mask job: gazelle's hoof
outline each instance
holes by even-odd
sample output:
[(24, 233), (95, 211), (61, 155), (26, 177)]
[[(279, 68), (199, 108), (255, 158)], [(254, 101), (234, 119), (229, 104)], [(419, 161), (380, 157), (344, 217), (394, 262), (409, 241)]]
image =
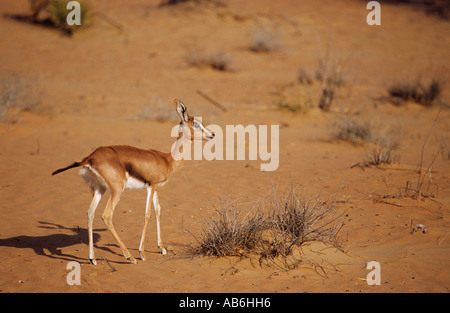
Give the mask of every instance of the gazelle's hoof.
[(133, 257), (132, 256), (128, 258), (127, 259), (131, 262), (129, 263), (136, 264), (137, 264), (137, 260)]
[(93, 265), (97, 265), (97, 263), (95, 259), (90, 259), (90, 263)]
[(140, 259), (143, 261), (147, 260), (146, 259), (144, 251), (140, 251), (139, 254), (140, 252)]
[(161, 247), (160, 250), (161, 250), (161, 254), (166, 255), (167, 254), (167, 250), (163, 247)]

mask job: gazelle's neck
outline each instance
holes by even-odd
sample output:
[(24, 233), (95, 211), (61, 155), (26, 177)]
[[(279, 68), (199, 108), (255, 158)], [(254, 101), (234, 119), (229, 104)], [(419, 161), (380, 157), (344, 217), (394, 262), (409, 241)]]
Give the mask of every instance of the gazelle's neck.
[[(171, 152), (169, 157), (171, 162), (173, 172), (174, 172), (183, 166), (185, 159), (186, 155), (184, 154), (189, 153), (190, 153), (190, 149), (184, 150), (185, 149), (185, 145), (191, 145), (191, 140), (187, 138), (184, 134), (182, 129), (180, 129), (178, 137), (176, 141), (172, 146)], [(179, 127), (181, 128), (182, 126)]]

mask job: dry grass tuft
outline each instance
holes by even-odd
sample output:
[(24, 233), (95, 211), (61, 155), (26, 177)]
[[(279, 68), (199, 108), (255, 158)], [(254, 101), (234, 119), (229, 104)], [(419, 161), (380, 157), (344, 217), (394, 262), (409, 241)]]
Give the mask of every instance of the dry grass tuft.
[(298, 97), (292, 98), (288, 98), (284, 96), (282, 96), (273, 100), (273, 104), (280, 110), (282, 110), (292, 112), (305, 112), (305, 113), (311, 109), (313, 107), (311, 103), (307, 100)]
[(441, 141), (440, 145), (442, 158), (444, 160), (450, 160), (450, 139), (448, 135), (449, 133), (449, 131), (447, 131), (444, 137)]
[(267, 227), (265, 219), (261, 211), (257, 210), (252, 210), (244, 216), (238, 209), (239, 204), (235, 203), (231, 203), (229, 198), (221, 201), (219, 206), (212, 204), (215, 210), (215, 213), (210, 220), (204, 220), (203, 230), (201, 236), (198, 240), (198, 244), (197, 253), (203, 254), (209, 256), (215, 256), (219, 257), (228, 256), (243, 256), (254, 250), (256, 250), (261, 243), (262, 239), (262, 233)]
[(197, 238), (197, 245), (193, 249), (194, 253), (209, 256), (221, 257), (225, 256), (256, 257), (259, 261), (260, 266), (273, 266), (287, 270), (294, 268), (302, 262), (299, 250), (303, 244), (318, 241), (337, 247), (341, 246), (336, 237), (342, 226), (341, 215), (337, 213), (335, 202), (320, 201), (319, 196), (305, 196), (296, 191), (292, 183), (287, 193), (279, 194), (275, 191), (271, 192), (266, 198), (255, 203), (245, 216), (238, 208), (240, 203), (231, 203), (228, 198), (221, 202), (219, 206), (213, 205), (216, 213), (209, 219), (204, 221), (201, 235)]
[(231, 70), (231, 66), (233, 62), (233, 58), (228, 54), (221, 50), (211, 53), (206, 52), (202, 52), (198, 50), (188, 52), (185, 58), (188, 65), (196, 67), (209, 67), (216, 70), (221, 71), (227, 71)]
[(401, 105), (407, 102), (414, 102), (421, 105), (427, 107), (431, 106), (438, 101), (442, 92), (442, 84), (438, 79), (433, 79), (427, 86), (419, 80), (415, 82), (411, 83), (407, 82), (399, 83), (394, 84), (388, 88), (388, 92), (391, 102), (396, 105)]
[(367, 155), (366, 160), (367, 165), (376, 165), (374, 166), (385, 164), (392, 164), (396, 159), (395, 151), (399, 145), (395, 144), (388, 143), (384, 140), (380, 140), (373, 149), (372, 152)]
[(41, 92), (37, 78), (33, 76), (29, 76), (13, 72), (0, 69), (0, 122), (13, 122), (20, 111), (31, 111), (35, 112), (40, 110), (42, 108), (41, 103)]
[(279, 34), (273, 31), (267, 29), (263, 27), (260, 27), (253, 32), (252, 39), (249, 49), (254, 52), (261, 53), (265, 53), (273, 51), (279, 47)]
[(361, 144), (364, 142), (372, 140), (373, 135), (372, 133), (371, 124), (367, 121), (362, 121), (349, 115), (342, 115), (335, 125), (335, 132), (333, 135), (334, 139), (347, 141), (353, 144)]
[[(424, 161), (424, 153), (426, 145), (430, 137), (432, 131), (438, 120), (440, 114), (440, 110), (435, 118), (424, 142), (422, 146), (419, 161), (410, 178), (406, 182), (405, 187), (400, 188), (400, 193), (383, 195), (374, 197), (374, 203), (384, 203), (402, 207), (402, 205), (391, 201), (391, 199), (396, 199), (409, 198), (420, 201), (437, 197), (439, 186), (433, 182), (432, 171), (434, 163), (438, 156), (438, 155), (442, 153), (442, 144), (433, 156), (425, 170)], [(434, 200), (439, 205), (439, 209), (442, 206), (441, 202)], [(435, 192), (431, 191), (433, 184), (436, 188)]]

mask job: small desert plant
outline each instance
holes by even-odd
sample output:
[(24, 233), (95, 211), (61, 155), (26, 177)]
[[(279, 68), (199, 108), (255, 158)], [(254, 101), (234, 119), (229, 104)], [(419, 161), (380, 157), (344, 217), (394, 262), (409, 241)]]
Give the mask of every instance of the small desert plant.
[[(436, 197), (429, 192), (430, 187), (432, 183), (432, 169), (435, 161), (438, 156), (441, 152), (442, 147), (439, 147), (439, 150), (435, 153), (426, 170), (424, 170), (424, 156), (425, 148), (427, 144), (433, 129), (437, 122), (441, 112), (441, 110), (439, 110), (426, 137), (422, 147), (419, 162), (414, 172), (418, 175), (416, 187), (412, 187), (411, 181), (407, 181), (406, 186), (403, 194), (415, 199), (420, 199), (428, 197)], [(425, 191), (425, 181), (428, 181), (428, 183)]]
[(319, 64), (316, 73), (316, 79), (325, 83), (329, 86), (333, 85), (334, 86), (338, 87), (342, 86), (345, 82), (343, 75), (342, 68), (343, 68), (337, 60), (333, 62), (319, 60)]
[(209, 220), (205, 220), (202, 234), (199, 240), (199, 246), (196, 252), (209, 256), (215, 256), (219, 257), (226, 256), (242, 256), (257, 248), (261, 244), (262, 238), (262, 232), (266, 229), (266, 224), (263, 214), (258, 210), (254, 210), (242, 217), (238, 208), (238, 204), (230, 202), (229, 198), (221, 201), (220, 206), (212, 205), (215, 209), (215, 215)]
[(373, 149), (372, 152), (367, 155), (366, 159), (366, 163), (369, 165), (375, 165), (390, 164), (395, 161), (396, 158), (395, 151), (397, 147), (397, 144), (393, 144), (385, 142), (384, 140), (380, 140)]
[(249, 49), (254, 52), (270, 52), (276, 49), (279, 45), (279, 34), (273, 31), (270, 31), (263, 27), (261, 27), (254, 31), (252, 36), (252, 40)]
[(93, 14), (85, 1), (77, 1), (80, 5), (80, 15), (81, 25), (69, 25), (67, 22), (67, 17), (69, 12), (70, 12), (67, 8), (67, 4), (70, 0), (50, 0), (47, 6), (47, 11), (51, 20), (55, 27), (60, 29), (69, 35), (70, 35), (84, 27), (88, 26), (92, 22)]
[(334, 53), (331, 48), (332, 38), (332, 33), (329, 32), (326, 47), (323, 55), (319, 47), (317, 52), (318, 58), (318, 65), (315, 74), (315, 78), (322, 83), (321, 92), (321, 96), (318, 104), (319, 108), (325, 111), (328, 111), (337, 95), (339, 88), (345, 84), (346, 79), (344, 78), (344, 74), (346, 66), (350, 60), (350, 56), (345, 60), (343, 60)]
[(372, 133), (371, 126), (369, 122), (363, 122), (360, 120), (348, 115), (343, 115), (340, 119), (335, 125), (335, 131), (334, 138), (340, 140), (348, 141), (354, 144), (360, 144), (363, 142), (372, 140)]
[(329, 64), (327, 60), (324, 64), (322, 60), (319, 60), (319, 67), (316, 73), (316, 78), (321, 81), (322, 81), (321, 96), (319, 100), (319, 108), (325, 111), (329, 111), (333, 101), (336, 95), (338, 90), (344, 83), (342, 73), (342, 66), (335, 62)]
[(283, 96), (283, 97), (276, 98), (273, 102), (274, 105), (280, 110), (284, 110), (292, 112), (307, 112), (310, 108), (311, 110), (312, 106), (308, 100), (305, 100), (301, 98), (288, 98)]
[(337, 236), (342, 226), (341, 215), (337, 213), (336, 206), (334, 201), (329, 202), (320, 200), (318, 196), (305, 196), (297, 192), (293, 183), (286, 194), (278, 195), (275, 190), (263, 199), (253, 204), (251, 209), (244, 216), (238, 208), (239, 204), (230, 202), (228, 197), (219, 207), (214, 205), (215, 213), (211, 219), (204, 221), (201, 235), (197, 239), (199, 245), (192, 250), (196, 253), (211, 256), (235, 256), (246, 257), (257, 256), (260, 264), (275, 265), (284, 269), (291, 269), (299, 264), (298, 254), (294, 250), (309, 242), (318, 241), (338, 247), (340, 246)]
[(439, 111), (434, 120), (422, 146), (418, 165), (414, 170), (410, 179), (406, 181), (405, 187), (401, 188), (399, 193), (374, 197), (374, 203), (385, 203), (397, 206), (402, 206), (397, 203), (391, 203), (388, 199), (400, 199), (405, 197), (421, 201), (427, 198), (433, 198), (437, 196), (429, 190), (432, 185), (433, 185), (432, 170), (435, 160), (442, 151), (442, 146), (437, 150), (425, 170), (424, 161), (424, 154), (426, 145), (430, 137), (432, 131), (437, 122), (441, 111)]
[(297, 72), (297, 77), (298, 81), (300, 84), (304, 84), (311, 85), (313, 82), (312, 75), (308, 72), (302, 67), (300, 67)]
[(336, 235), (340, 226), (336, 218), (336, 207), (335, 202), (322, 201), (318, 195), (312, 196), (306, 196), (297, 192), (293, 184), (287, 193), (280, 195), (273, 194), (269, 219), (270, 228), (280, 233), (286, 234), (289, 238), (290, 246), (300, 246), (307, 242), (319, 241), (332, 244), (337, 245)]
[(209, 67), (216, 70), (222, 71), (226, 71), (231, 69), (231, 65), (233, 61), (232, 57), (228, 54), (221, 50), (212, 53), (204, 52), (200, 52), (199, 50), (189, 51), (186, 57), (186, 61), (190, 66), (201, 67)]
[(329, 111), (333, 99), (335, 94), (335, 89), (331, 86), (330, 86), (322, 89), (322, 94), (319, 101), (319, 108), (325, 111)]
[(448, 134), (449, 134), (449, 131), (447, 131), (444, 138), (442, 140), (440, 144), (442, 159), (445, 160), (450, 160), (450, 142)]
[(41, 95), (37, 78), (32, 76), (28, 76), (17, 73), (4, 70), (0, 70), (0, 122), (11, 121), (18, 112), (23, 111), (35, 111), (40, 108), (41, 100)]
[(209, 56), (209, 65), (214, 69), (221, 71), (225, 71), (230, 70), (230, 67), (232, 63), (232, 58), (228, 54), (224, 52), (219, 50)]
[(351, 168), (358, 166), (362, 168), (364, 167), (377, 166), (385, 164), (390, 164), (396, 161), (397, 157), (395, 151), (398, 147), (398, 143), (392, 143), (388, 140), (384, 139), (378, 139), (376, 143), (372, 150), (367, 154), (364, 162), (357, 163), (352, 165)]
[(441, 83), (438, 80), (434, 79), (427, 86), (421, 82), (419, 80), (413, 83), (398, 83), (394, 84), (388, 88), (388, 93), (392, 103), (396, 105), (411, 101), (427, 107), (431, 106), (435, 101), (439, 99), (442, 89)]

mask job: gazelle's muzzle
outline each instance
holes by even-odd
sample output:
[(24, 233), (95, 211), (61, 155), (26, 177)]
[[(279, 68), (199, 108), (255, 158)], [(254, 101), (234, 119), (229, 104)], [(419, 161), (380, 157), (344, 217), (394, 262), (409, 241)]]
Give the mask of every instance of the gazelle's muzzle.
[(215, 135), (215, 133), (205, 128), (203, 131), (203, 138), (207, 140), (211, 140), (214, 139)]

